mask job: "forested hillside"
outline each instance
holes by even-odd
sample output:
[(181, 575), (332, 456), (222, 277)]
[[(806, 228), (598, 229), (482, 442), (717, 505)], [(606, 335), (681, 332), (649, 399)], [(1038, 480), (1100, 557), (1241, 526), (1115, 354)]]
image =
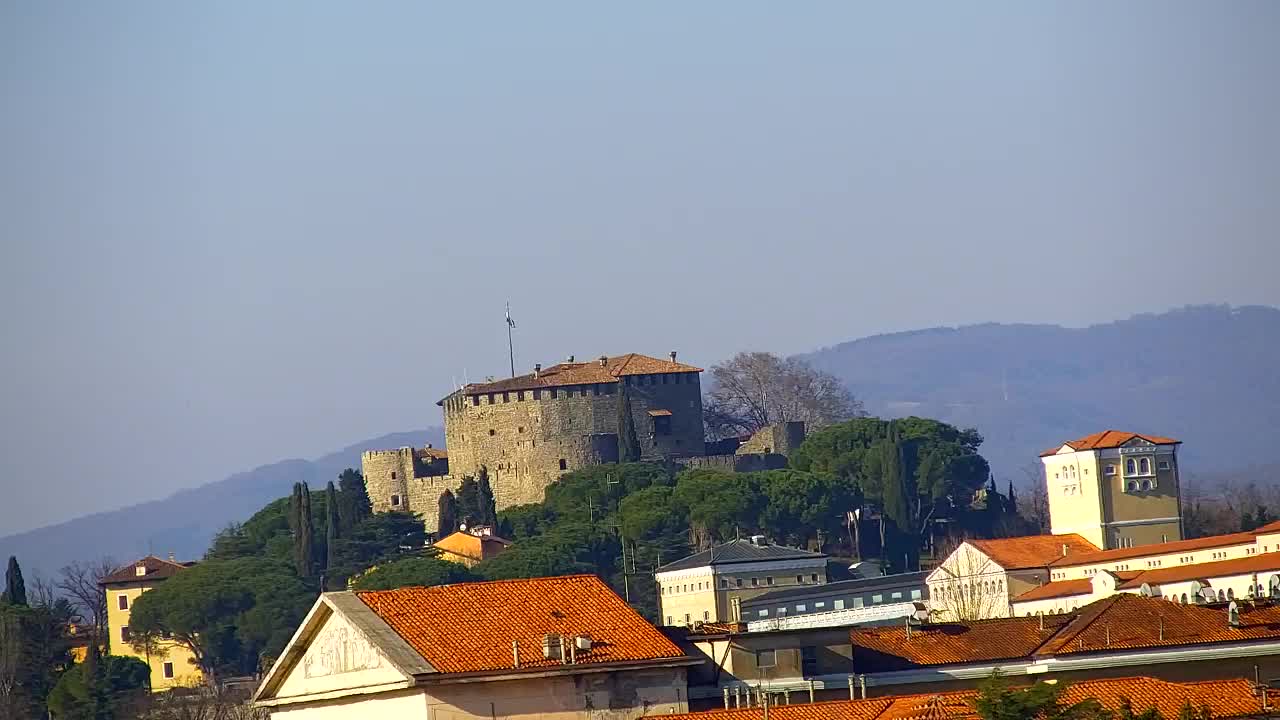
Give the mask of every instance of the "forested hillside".
[(1273, 461), (1271, 446), (1280, 425), (1280, 309), (1259, 307), (1200, 306), (1077, 329), (1048, 325), (985, 324), (956, 328), (939, 328), (871, 337), (837, 345), (803, 356), (815, 366), (844, 380), (873, 416), (894, 417), (913, 415), (933, 418), (961, 427), (978, 429), (985, 439), (981, 449), (998, 477), (1022, 480), (1022, 468), (1035, 461), (1038, 452), (1057, 443), (1103, 429), (1116, 428), (1170, 436), (1183, 440), (1184, 467), (1195, 473), (1232, 469)]

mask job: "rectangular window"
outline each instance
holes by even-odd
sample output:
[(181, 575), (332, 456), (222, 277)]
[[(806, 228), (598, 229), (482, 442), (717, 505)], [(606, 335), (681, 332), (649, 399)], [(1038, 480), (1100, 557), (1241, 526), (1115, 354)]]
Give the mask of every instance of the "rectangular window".
[(518, 391), (517, 394), (517, 401), (520, 402), (525, 400), (525, 396), (524, 391)]
[(710, 621), (710, 613), (708, 610), (704, 610), (703, 613), (703, 621), (705, 622)]
[(172, 662), (165, 662), (162, 667), (163, 669), (163, 677), (167, 679), (172, 679), (174, 676), (174, 666)]
[(503, 403), (508, 403), (510, 399), (509, 394), (509, 392), (503, 392), (502, 395), (502, 399)]
[(762, 618), (766, 618), (768, 615), (768, 610), (766, 609), (760, 609), (762, 610), (758, 610), (758, 617)]
[(688, 624), (689, 626), (691, 617), (687, 612), (684, 616), (684, 621), (687, 626)]
[(919, 589), (913, 589), (911, 592), (911, 599), (916, 600), (921, 599), (922, 595), (922, 591)]
[(721, 578), (720, 585), (721, 589), (726, 589), (730, 586), (727, 578)]
[(126, 643), (130, 641), (131, 636), (129, 626), (122, 626), (120, 629), (121, 641)]
[(550, 395), (551, 399), (557, 399), (558, 395), (558, 389), (554, 388), (553, 387), (550, 391)]
[(668, 376), (666, 375), (662, 375), (662, 384), (667, 384), (668, 382)]
[(666, 624), (669, 626), (673, 624), (672, 620), (673, 620), (672, 616), (666, 616)]
[(738, 589), (739, 588), (743, 587), (743, 579), (741, 578), (736, 578), (735, 581), (735, 585)]
[(796, 583), (798, 584), (802, 584), (804, 583), (804, 579), (802, 575), (797, 575), (796, 578)]
[(814, 646), (805, 646), (801, 648), (802, 672), (805, 677), (812, 676), (817, 674), (817, 648)]
[(1104, 469), (1104, 476), (1113, 476), (1116, 474), (1116, 470), (1115, 465), (1111, 464), (1107, 464)]
[(835, 610), (840, 610), (845, 609), (845, 601), (842, 599), (838, 599), (833, 602), (833, 606)]
[(125, 594), (121, 593), (118, 597), (118, 609), (123, 610), (128, 610), (129, 604), (128, 598)]
[(559, 461), (559, 470), (567, 470), (567, 461), (562, 457)]
[(862, 597), (858, 596), (851, 599), (852, 605), (854, 609), (860, 608), (864, 606), (864, 601)]
[(751, 583), (752, 587), (758, 587), (759, 585), (759, 578), (753, 577), (751, 579)]
[(795, 607), (797, 612), (804, 612), (808, 609), (807, 608), (806, 604), (797, 604)]
[(811, 581), (815, 583), (819, 582), (819, 576), (817, 573), (813, 573), (812, 575), (811, 573)]
[(392, 470), (391, 475), (391, 479), (393, 480), (397, 479), (397, 472)]
[(489, 393), (488, 396), (488, 404), (491, 405), (495, 404), (495, 394), (493, 393)]
[(766, 576), (766, 585), (772, 586), (774, 583), (774, 578), (771, 576)]
[(390, 503), (392, 507), (399, 507), (401, 503), (401, 497), (397, 494), (393, 494), (390, 499)]
[(814, 605), (815, 610), (825, 608), (826, 604), (825, 602), (819, 601), (820, 602), (815, 602)]
[(787, 613), (786, 607), (781, 607), (777, 609), (776, 613), (778, 617), (785, 617)]
[(768, 668), (775, 667), (776, 663), (776, 657), (775, 650), (770, 649), (758, 650), (756, 654), (756, 663), (758, 668)]
[(883, 602), (883, 594), (873, 594), (871, 600), (872, 604), (878, 604)]
[(1158, 470), (1169, 470), (1171, 466), (1168, 461), (1158, 461)]
[(902, 597), (902, 593), (900, 592), (892, 592), (890, 598), (895, 600), (903, 598)]
[(541, 400), (541, 389), (536, 389), (532, 391), (533, 395), (533, 400)]

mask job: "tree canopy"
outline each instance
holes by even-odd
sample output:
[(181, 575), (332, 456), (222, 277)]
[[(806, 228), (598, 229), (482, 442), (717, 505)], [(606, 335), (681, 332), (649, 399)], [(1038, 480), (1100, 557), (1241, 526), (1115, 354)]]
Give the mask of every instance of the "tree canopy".
[(137, 707), (149, 688), (150, 670), (147, 664), (138, 658), (125, 656), (97, 656), (96, 648), (91, 646), (86, 662), (77, 664), (62, 675), (48, 697), (47, 707), (57, 720), (126, 720), (137, 717)]
[(710, 388), (704, 399), (704, 420), (710, 436), (723, 437), (753, 433), (771, 424), (790, 421), (803, 421), (812, 430), (862, 415), (862, 405), (835, 376), (818, 370), (799, 358), (785, 358), (766, 352), (743, 352), (711, 368)]
[(386, 590), (409, 586), (431, 586), (471, 581), (482, 579), (463, 565), (433, 557), (412, 556), (399, 559), (380, 565), (360, 576), (353, 584), (354, 590)]

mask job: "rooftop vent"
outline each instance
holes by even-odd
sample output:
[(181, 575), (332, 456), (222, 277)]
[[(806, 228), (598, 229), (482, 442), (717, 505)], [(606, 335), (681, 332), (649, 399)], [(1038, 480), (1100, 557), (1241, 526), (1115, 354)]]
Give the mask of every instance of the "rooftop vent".
[(542, 367), (540, 363), (536, 363), (534, 367), (534, 371), (533, 375), (535, 379), (540, 377), (541, 369)]
[(570, 363), (574, 363), (575, 359), (574, 355), (571, 354), (567, 356), (567, 362)]
[(1239, 628), (1241, 624), (1239, 607), (1234, 599), (1228, 604), (1228, 625), (1233, 628)]
[(551, 660), (562, 660), (563, 656), (563, 648), (562, 639), (560, 635), (556, 633), (550, 633), (543, 636), (542, 643), (544, 658)]
[(585, 634), (574, 637), (574, 641), (578, 651), (590, 651), (593, 646), (593, 639), (589, 634)]
[(604, 355), (601, 355), (598, 359), (600, 367), (606, 367), (608, 358)]
[(677, 356), (677, 352), (673, 350), (669, 354), (671, 362), (675, 363), (676, 361)]
[(752, 535), (749, 539), (751, 544), (759, 547), (763, 547), (768, 544), (766, 539), (764, 535), (760, 535)]

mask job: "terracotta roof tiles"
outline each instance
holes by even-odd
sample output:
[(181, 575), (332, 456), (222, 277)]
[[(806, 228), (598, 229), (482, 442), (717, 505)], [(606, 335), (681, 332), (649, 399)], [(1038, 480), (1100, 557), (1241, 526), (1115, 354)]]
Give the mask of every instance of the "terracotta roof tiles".
[[(1208, 708), (1212, 717), (1224, 719), (1260, 717), (1262, 703), (1252, 682), (1246, 679), (1215, 680), (1203, 682), (1175, 683), (1148, 677), (1129, 677), (1085, 681), (1067, 685), (1061, 696), (1061, 703), (1069, 706), (1094, 698), (1107, 710), (1118, 711), (1126, 702), (1138, 713), (1154, 707), (1164, 718), (1178, 718), (1185, 704), (1190, 704), (1194, 709)], [(880, 697), (861, 700), (845, 700), (773, 706), (769, 708), (769, 717), (775, 720), (980, 720), (973, 704), (979, 692), (971, 689), (940, 693)], [(668, 720), (763, 720), (764, 712), (759, 707), (708, 711), (667, 716)], [(1269, 693), (1270, 706), (1274, 707), (1273, 693)]]
[(1255, 544), (1254, 533), (1244, 532), (1163, 543), (1082, 553), (1072, 553), (1056, 559), (1050, 564), (1054, 567), (1068, 567), (1100, 563), (1211, 548)]
[(466, 386), (460, 391), (467, 395), (579, 385), (587, 385), (617, 382), (620, 377), (636, 375), (653, 375), (703, 372), (701, 368), (677, 362), (669, 359), (665, 360), (635, 353), (606, 358), (603, 364), (597, 359), (588, 362), (560, 363), (533, 373), (486, 383), (474, 383)]
[(1043, 630), (1039, 618), (1007, 618), (961, 623), (932, 624), (912, 629), (910, 638), (906, 636), (905, 629), (897, 626), (857, 629), (850, 632), (854, 665), (875, 672), (900, 670), (923, 666), (987, 662), (1026, 657), (1033, 653), (1072, 619), (1070, 615), (1044, 616)]
[[(166, 579), (196, 563), (181, 563), (163, 559), (149, 555), (116, 571), (100, 580), (99, 585), (105, 585), (120, 584), (134, 582), (148, 582), (157, 580)], [(137, 573), (137, 566), (143, 566), (146, 571), (142, 576)]]
[(989, 557), (1005, 570), (1045, 567), (1065, 557), (1074, 557), (1084, 554), (1097, 553), (1100, 549), (1078, 534), (1071, 534), (1029, 536), (998, 539), (979, 539), (966, 541)]
[(1027, 591), (1011, 600), (1015, 603), (1091, 594), (1093, 590), (1091, 578), (1077, 579), (1051, 582)]
[[(1280, 552), (1270, 552), (1262, 554), (1227, 560), (1154, 569), (1140, 572), (1119, 586), (1122, 590), (1139, 587), (1145, 583), (1157, 586), (1162, 584), (1183, 582), (1191, 580), (1230, 576), (1271, 571), (1280, 571)], [(1265, 578), (1260, 578), (1259, 583), (1269, 588), (1269, 581)]]
[(1075, 440), (1069, 441), (1041, 453), (1042, 457), (1057, 454), (1063, 445), (1068, 446), (1077, 451), (1100, 449), (1119, 448), (1136, 438), (1141, 439), (1156, 445), (1172, 445), (1181, 444), (1181, 441), (1165, 437), (1113, 430), (1106, 430)]
[(513, 641), (519, 642), (520, 669), (559, 666), (562, 662), (543, 658), (543, 637), (554, 632), (569, 642), (575, 636), (588, 635), (593, 641), (592, 649), (576, 652), (575, 664), (607, 663), (684, 658), (684, 654), (673, 642), (648, 623), (594, 575), (570, 576), (455, 584), (427, 588), (415, 587), (356, 593), (358, 597), (438, 671), (448, 673), (514, 671)]

